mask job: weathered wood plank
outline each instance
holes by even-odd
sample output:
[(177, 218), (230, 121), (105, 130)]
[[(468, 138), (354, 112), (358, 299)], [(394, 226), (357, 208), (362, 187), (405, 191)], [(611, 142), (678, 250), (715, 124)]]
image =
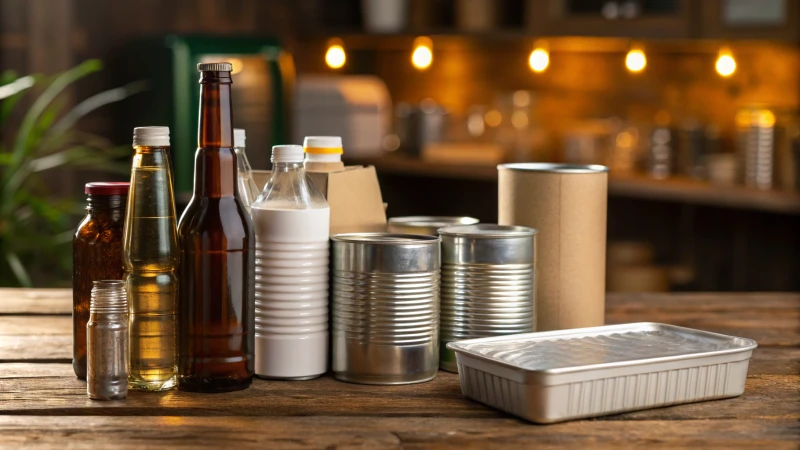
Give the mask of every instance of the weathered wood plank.
[[(754, 354), (750, 373), (764, 373), (781, 374), (800, 373), (800, 339), (799, 335), (796, 340), (792, 338), (792, 331), (771, 328), (760, 330), (755, 329), (749, 330), (745, 333), (739, 333), (734, 329), (729, 330), (711, 327), (706, 327), (711, 331), (721, 332), (727, 334), (738, 334), (755, 339), (759, 343), (759, 347)], [(72, 355), (72, 341), (71, 318), (64, 318), (59, 327), (60, 335), (48, 334), (36, 336), (5, 336), (0, 332), (0, 362), (49, 361), (70, 362)], [(784, 369), (761, 369), (759, 365), (762, 362), (775, 366), (782, 366)], [(777, 343), (787, 344), (773, 351), (771, 346)], [(3, 319), (8, 319), (0, 317), (0, 331), (3, 325)], [(769, 357), (762, 357), (763, 352), (768, 352)], [(69, 330), (64, 330), (65, 326), (70, 326)]]
[(0, 336), (40, 336), (44, 335), (63, 336), (72, 336), (72, 317), (60, 316), (41, 315), (39, 316), (0, 316)]
[(0, 335), (0, 362), (71, 362), (72, 356), (72, 336), (4, 336)]
[(274, 448), (297, 449), (343, 448), (420, 449), (525, 448), (550, 449), (591, 447), (600, 449), (693, 447), (700, 448), (748, 448), (795, 449), (800, 435), (800, 424), (792, 420), (759, 420), (755, 419), (692, 421), (639, 421), (635, 422), (581, 421), (539, 426), (508, 418), (487, 419), (431, 418), (402, 418), (312, 417), (273, 418), (255, 417), (91, 417), (78, 419), (69, 417), (24, 417), (0, 416), (0, 431), (5, 445), (24, 446), (34, 445), (41, 448), (88, 447), (103, 447), (113, 442), (115, 448), (151, 448), (157, 445), (167, 445), (172, 448)]
[[(208, 395), (172, 391), (161, 394), (131, 392), (126, 400), (111, 402), (97, 402), (86, 398), (85, 383), (73, 377), (51, 378), (0, 378), (0, 413), (14, 415), (175, 415), (196, 416), (219, 415), (275, 416), (324, 415), (354, 415), (370, 417), (395, 416), (460, 417), (465, 418), (502, 417), (502, 413), (462, 397), (457, 375), (441, 371), (434, 381), (410, 386), (366, 386), (341, 383), (328, 376), (305, 382), (287, 382), (255, 380), (252, 387), (244, 391), (214, 396), (211, 403)], [(800, 404), (797, 387), (800, 375), (756, 375), (748, 379), (745, 394), (737, 398), (684, 405), (612, 416), (618, 419), (657, 420), (688, 419), (726, 419), (755, 417), (800, 418)]]
[(28, 315), (37, 314), (67, 315), (72, 313), (72, 289), (30, 289), (0, 288), (0, 315), (18, 314), (24, 314)]
[(71, 364), (57, 363), (7, 363), (5, 364), (0, 364), (0, 379), (7, 378), (21, 378), (62, 377), (76, 377)]

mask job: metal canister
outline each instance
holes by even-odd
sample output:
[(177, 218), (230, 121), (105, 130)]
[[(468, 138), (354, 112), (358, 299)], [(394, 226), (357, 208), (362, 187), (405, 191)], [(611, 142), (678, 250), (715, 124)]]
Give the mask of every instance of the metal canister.
[(446, 227), (439, 230), (442, 241), (441, 326), (440, 341), (441, 345), (440, 368), (457, 373), (456, 359), (453, 352), (445, 347), (448, 342), (460, 340), (530, 332), (535, 331), (534, 283), (535, 263), (535, 229), (521, 226), (504, 226), (492, 224)]
[(439, 289), (441, 258), (440, 237), (383, 233), (353, 233), (332, 236), (332, 355), (334, 376), (339, 380), (356, 383), (385, 385), (424, 382), (434, 378), (438, 368), (439, 342)]
[(120, 280), (95, 281), (91, 292), (90, 313), (87, 329), (87, 393), (90, 398), (100, 400), (108, 400), (121, 399), (127, 397), (129, 365), (128, 306), (125, 282)]
[(774, 185), (775, 147), (777, 138), (776, 117), (775, 113), (768, 109), (754, 107), (740, 110), (736, 115), (737, 135), (737, 145), (740, 164), (740, 178), (746, 186), (761, 189), (771, 189)]
[(443, 227), (457, 225), (470, 225), (479, 223), (479, 220), (471, 217), (443, 216), (405, 216), (403, 217), (396, 217), (388, 219), (387, 231), (390, 233), (409, 234), (417, 234), (433, 236), (438, 236), (438, 229)]

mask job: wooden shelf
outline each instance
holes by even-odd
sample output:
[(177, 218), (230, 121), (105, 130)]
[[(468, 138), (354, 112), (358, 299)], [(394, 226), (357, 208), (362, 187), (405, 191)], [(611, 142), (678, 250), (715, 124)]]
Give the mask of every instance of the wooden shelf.
[[(765, 191), (738, 186), (717, 185), (702, 181), (678, 177), (662, 180), (653, 179), (643, 175), (616, 175), (612, 173), (609, 182), (609, 196), (648, 199), (738, 209), (773, 212), (783, 214), (800, 215), (800, 193), (784, 191)], [(472, 166), (466, 165), (432, 164), (421, 160), (397, 157), (386, 157), (373, 159), (347, 160), (348, 164), (374, 165), (380, 174), (446, 179), (485, 181), (497, 181), (497, 169), (493, 166)]]

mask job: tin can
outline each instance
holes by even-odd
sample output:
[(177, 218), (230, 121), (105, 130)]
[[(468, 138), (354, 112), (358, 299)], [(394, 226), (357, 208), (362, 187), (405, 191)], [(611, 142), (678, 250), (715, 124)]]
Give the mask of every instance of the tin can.
[(448, 342), (461, 340), (531, 332), (535, 330), (535, 292), (534, 287), (535, 265), (535, 238), (537, 231), (529, 227), (482, 224), (476, 225), (446, 227), (439, 230), (442, 241), (442, 260), (440, 342), (441, 346), (440, 367), (446, 371), (457, 372), (456, 358), (453, 352), (445, 347)]
[(354, 383), (388, 385), (424, 382), (434, 378), (438, 368), (439, 344), (439, 286), (441, 261), (439, 237), (382, 233), (353, 233), (332, 236), (332, 355), (334, 376), (340, 380)]
[(397, 217), (388, 219), (387, 231), (391, 233), (412, 234), (417, 234), (434, 236), (438, 236), (438, 229), (446, 226), (463, 225), (470, 225), (479, 223), (479, 220), (471, 217), (443, 216), (405, 216), (403, 217)]

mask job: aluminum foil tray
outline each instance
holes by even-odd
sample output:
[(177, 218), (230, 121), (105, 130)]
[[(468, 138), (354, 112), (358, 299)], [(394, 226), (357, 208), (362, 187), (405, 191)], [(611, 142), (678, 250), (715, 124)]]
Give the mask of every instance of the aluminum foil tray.
[(753, 340), (658, 323), (635, 323), (628, 324), (524, 334), (450, 342), (447, 347), (455, 352), (462, 391), (465, 396), (533, 422), (548, 423), (672, 405), (738, 396), (743, 394), (750, 356), (757, 345)]

